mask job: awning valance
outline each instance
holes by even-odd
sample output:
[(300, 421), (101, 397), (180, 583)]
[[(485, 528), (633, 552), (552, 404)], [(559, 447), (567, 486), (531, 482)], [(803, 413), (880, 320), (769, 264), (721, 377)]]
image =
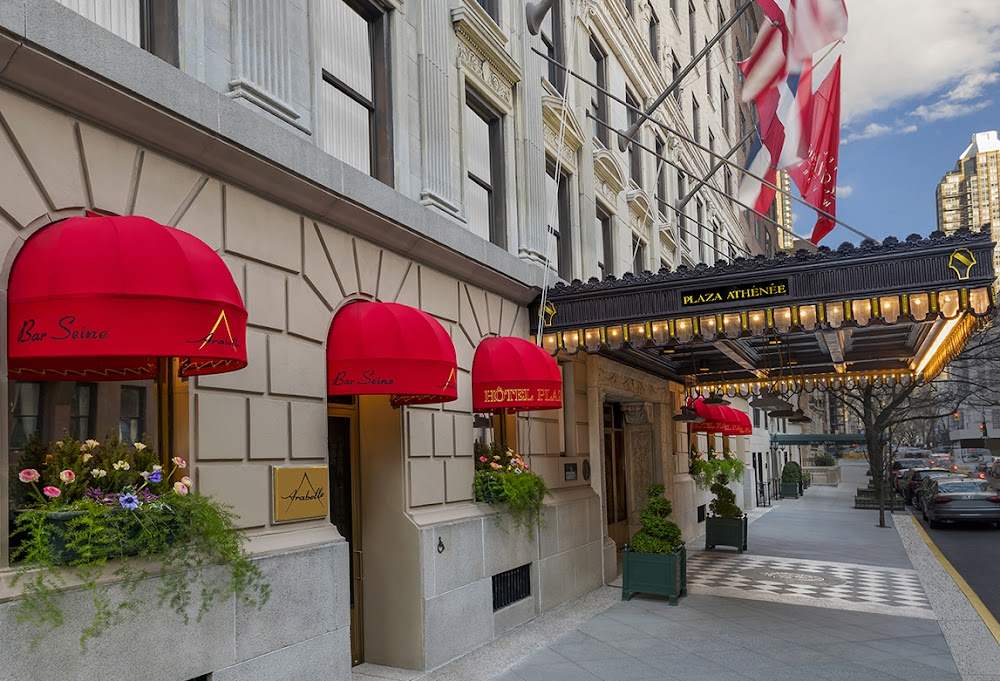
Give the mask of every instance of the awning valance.
[(104, 217), (90, 214), (64, 220), (43, 228), (28, 239), (13, 264), (8, 291), (8, 369), (10, 377), (26, 380), (124, 380), (156, 377), (160, 359), (179, 358), (180, 376), (229, 372), (248, 365), (245, 340), (247, 314), (238, 289), (226, 264), (209, 246), (192, 235), (139, 216)]
[(473, 410), (477, 412), (518, 411), (557, 409), (562, 407), (562, 384), (560, 368), (554, 358), (542, 348), (527, 340), (511, 337), (491, 337), (482, 340), (477, 348), (472, 366)]
[(748, 414), (727, 406), (706, 405), (702, 398), (696, 398), (691, 405), (698, 416), (705, 420), (701, 422), (694, 422), (689, 424), (691, 432), (718, 433), (725, 435), (752, 435), (752, 427)]
[(457, 365), (455, 349), (450, 337), (442, 325), (427, 313), (402, 304), (361, 301), (347, 305), (335, 315), (330, 328), (327, 344), (328, 395), (388, 394), (394, 405), (439, 403), (457, 400)]

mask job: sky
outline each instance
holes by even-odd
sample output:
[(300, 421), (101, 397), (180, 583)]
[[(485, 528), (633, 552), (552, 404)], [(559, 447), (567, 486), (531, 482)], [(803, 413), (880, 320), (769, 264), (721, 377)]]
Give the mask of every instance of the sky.
[[(952, 169), (975, 132), (1000, 129), (1000, 0), (846, 0), (849, 16), (842, 71), (842, 119), (837, 218), (877, 240), (892, 235), (902, 239), (915, 232), (925, 236), (936, 229), (935, 188), (945, 173)], [(799, 203), (792, 211), (796, 233), (809, 236), (816, 215)], [(833, 249), (846, 240), (856, 243), (862, 238), (839, 226), (821, 242)]]

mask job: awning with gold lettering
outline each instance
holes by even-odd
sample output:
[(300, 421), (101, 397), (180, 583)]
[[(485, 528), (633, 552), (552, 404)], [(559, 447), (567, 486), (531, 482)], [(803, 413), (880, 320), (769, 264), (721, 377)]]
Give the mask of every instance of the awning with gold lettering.
[[(542, 336), (542, 346), (552, 354), (601, 353), (647, 372), (685, 383), (693, 395), (717, 392), (747, 395), (765, 388), (779, 391), (837, 388), (842, 383), (929, 380), (961, 350), (972, 331), (995, 313), (994, 243), (988, 226), (979, 232), (961, 228), (950, 236), (937, 231), (927, 238), (867, 240), (858, 246), (846, 243), (837, 248), (736, 259), (732, 262), (639, 273), (555, 285), (546, 292), (540, 327), (531, 331)], [(539, 302), (530, 318), (537, 324)]]
[(8, 289), (8, 376), (25, 380), (118, 380), (155, 378), (165, 365), (160, 360), (177, 358), (180, 376), (223, 373), (247, 366), (246, 333), (247, 313), (230, 271), (216, 252), (195, 236), (139, 216), (88, 216), (72, 217), (42, 228), (28, 239), (14, 261)]
[(705, 420), (698, 422), (692, 422), (688, 424), (690, 432), (715, 433), (726, 435), (751, 435), (753, 430), (751, 422), (747, 414), (731, 407), (720, 405), (706, 405), (701, 397), (692, 401), (691, 405), (697, 415)]
[(472, 367), (473, 411), (478, 412), (520, 411), (558, 409), (562, 407), (562, 387), (561, 372), (557, 362), (544, 349), (524, 339), (512, 337), (490, 337), (482, 340), (477, 348)]
[(448, 333), (441, 324), (425, 312), (402, 304), (360, 301), (347, 305), (336, 314), (331, 324), (327, 342), (328, 395), (390, 394), (392, 405), (443, 403), (457, 400), (457, 365), (455, 348)]

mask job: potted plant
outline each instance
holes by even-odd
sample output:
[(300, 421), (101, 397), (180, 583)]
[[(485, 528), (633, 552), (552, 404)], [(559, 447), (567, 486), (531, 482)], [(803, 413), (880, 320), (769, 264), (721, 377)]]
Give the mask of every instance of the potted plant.
[(797, 463), (793, 461), (788, 461), (783, 467), (781, 475), (781, 496), (787, 498), (798, 498), (800, 495), (800, 485), (802, 473), (801, 469)]
[(160, 577), (154, 600), (175, 610), (187, 622), (193, 612), (198, 620), (211, 607), (235, 595), (250, 606), (262, 606), (268, 599), (269, 587), (244, 547), (246, 537), (229, 508), (194, 491), (192, 479), (183, 474), (188, 464), (181, 457), (173, 457), (165, 468), (148, 443), (138, 442), (130, 446), (114, 437), (102, 444), (94, 439), (81, 442), (67, 436), (30, 465), (33, 452), (26, 452), (17, 479), (32, 499), (16, 512), (12, 555), (19, 563), (12, 583), (21, 585), (22, 595), (17, 611), (18, 619), (40, 626), (39, 636), (65, 623), (58, 593), (68, 588), (81, 588), (91, 593), (92, 617), (81, 626), (81, 646), (139, 607), (144, 579)]
[(730, 482), (742, 479), (742, 470), (739, 477), (731, 477), (724, 472), (718, 473), (710, 489), (715, 498), (709, 504), (710, 515), (706, 518), (706, 549), (713, 549), (719, 545), (735, 547), (740, 553), (747, 550), (748, 518), (736, 503), (736, 494), (727, 486)]
[(623, 548), (623, 575), (622, 600), (630, 600), (634, 592), (667, 596), (671, 605), (678, 605), (678, 597), (687, 596), (686, 563), (686, 550), (679, 527), (668, 518), (672, 511), (671, 502), (663, 496), (665, 487), (660, 484), (652, 484), (646, 489), (647, 501), (646, 507), (640, 515), (641, 529), (632, 536), (630, 543)]
[(475, 449), (474, 499), (478, 502), (484, 502), (494, 505), (503, 504), (515, 527), (522, 527), (532, 535), (535, 527), (541, 524), (541, 513), (544, 499), (550, 492), (543, 478), (530, 471), (528, 464), (510, 448), (506, 448), (497, 443), (477, 443)]

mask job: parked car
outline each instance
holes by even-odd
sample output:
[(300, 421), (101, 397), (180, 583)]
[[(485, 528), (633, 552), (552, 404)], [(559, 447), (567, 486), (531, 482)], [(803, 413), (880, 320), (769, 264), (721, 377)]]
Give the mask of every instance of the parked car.
[(899, 487), (906, 504), (911, 504), (914, 492), (921, 481), (927, 475), (933, 473), (950, 473), (948, 469), (940, 467), (929, 467), (925, 468), (914, 468), (907, 470)]
[(924, 476), (913, 492), (912, 503), (915, 509), (922, 509), (922, 499), (924, 498), (931, 483), (943, 480), (967, 480), (971, 478), (962, 473), (951, 473), (943, 472), (941, 473), (935, 473)]
[(894, 460), (891, 465), (890, 474), (890, 484), (894, 490), (899, 491), (898, 483), (905, 471), (912, 468), (928, 467), (928, 460), (921, 458), (904, 458)]
[(976, 521), (993, 523), (995, 527), (1000, 525), (1000, 496), (989, 482), (972, 479), (956, 480), (940, 479), (931, 481), (924, 496), (922, 508), (924, 516), (932, 528), (938, 528), (942, 521)]
[(936, 453), (929, 458), (928, 463), (931, 466), (935, 466), (945, 468), (951, 470), (958, 470), (950, 454), (944, 454)]
[(985, 464), (990, 464), (993, 458), (990, 450), (983, 448), (959, 448), (952, 451), (952, 461), (959, 471), (973, 472), (978, 466)]

